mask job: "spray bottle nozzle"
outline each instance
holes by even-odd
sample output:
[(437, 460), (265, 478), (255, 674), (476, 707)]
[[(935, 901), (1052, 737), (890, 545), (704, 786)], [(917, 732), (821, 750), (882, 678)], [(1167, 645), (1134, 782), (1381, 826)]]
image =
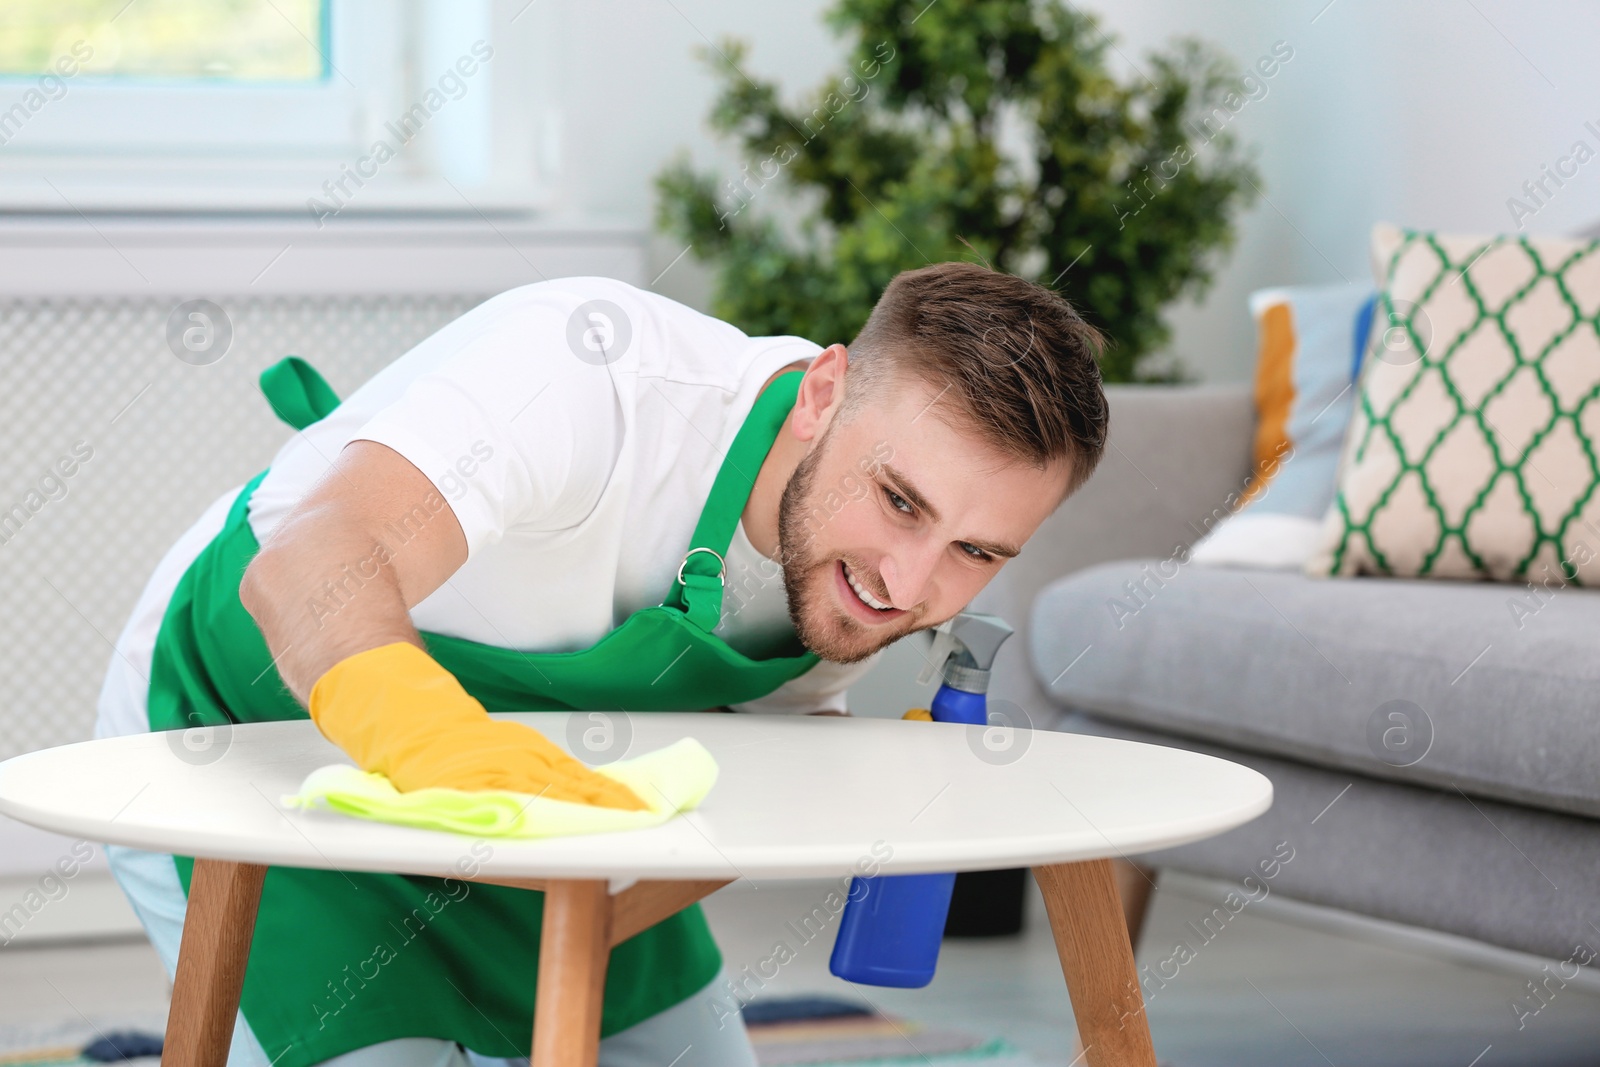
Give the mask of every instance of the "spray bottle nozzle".
[(999, 647), (1014, 631), (1002, 618), (989, 614), (962, 612), (934, 628), (934, 640), (925, 668), (919, 673), (918, 684), (928, 684), (935, 671), (942, 671), (945, 683), (980, 693), (986, 688), (987, 677)]

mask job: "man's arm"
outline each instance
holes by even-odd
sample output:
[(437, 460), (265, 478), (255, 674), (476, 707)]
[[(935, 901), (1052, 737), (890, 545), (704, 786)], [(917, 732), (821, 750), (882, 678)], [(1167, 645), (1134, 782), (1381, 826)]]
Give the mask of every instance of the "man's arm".
[[(317, 483), (274, 530), (244, 574), (239, 593), (244, 607), (254, 618), (291, 693), (304, 705), (317, 679), (347, 656), (402, 640), (422, 648), (422, 642), (409, 617), (409, 609), (433, 592), (467, 560), (467, 543), (459, 521), (428, 478), (396, 452), (376, 442), (357, 440), (344, 447), (328, 474)], [(389, 525), (410, 535), (402, 545), (384, 528)]]
[[(467, 560), (467, 542), (458, 519), (429, 479), (395, 451), (374, 442), (355, 441), (342, 450), (331, 471), (291, 510), (247, 569), (240, 586), (241, 600), (260, 626), (287, 687), (308, 709), (319, 730), (367, 771), (383, 773), (402, 793), (429, 786), (468, 790), (501, 789), (630, 811), (649, 806), (623, 783), (594, 772), (527, 725), (492, 719), (479, 701), (427, 653), (409, 617), (409, 609), (428, 596)], [(403, 545), (389, 532), (390, 526), (407, 531)]]

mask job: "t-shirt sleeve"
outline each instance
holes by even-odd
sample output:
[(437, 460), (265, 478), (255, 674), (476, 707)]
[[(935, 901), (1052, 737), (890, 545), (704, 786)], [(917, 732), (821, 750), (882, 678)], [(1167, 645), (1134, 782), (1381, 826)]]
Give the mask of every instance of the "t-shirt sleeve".
[(882, 655), (881, 651), (855, 664), (841, 664), (822, 659), (809, 670), (765, 696), (755, 700), (729, 706), (731, 711), (764, 714), (807, 714), (823, 711), (847, 713), (847, 689), (867, 674), (876, 664)]
[[(513, 529), (557, 530), (577, 525), (590, 513), (607, 485), (620, 454), (624, 420), (611, 367), (576, 359), (560, 341), (564, 330), (539, 321), (542, 310), (491, 322), (413, 380), (395, 401), (375, 413), (352, 438), (377, 442), (394, 450), (425, 474), (456, 515), (466, 539), (469, 558)], [(557, 337), (552, 346), (535, 339)]]

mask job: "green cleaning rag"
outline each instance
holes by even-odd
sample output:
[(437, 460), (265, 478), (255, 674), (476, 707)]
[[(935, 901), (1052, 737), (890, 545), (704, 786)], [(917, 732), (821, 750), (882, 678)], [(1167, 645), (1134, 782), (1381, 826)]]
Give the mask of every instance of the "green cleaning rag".
[(718, 770), (715, 760), (700, 742), (688, 737), (653, 752), (592, 769), (629, 786), (650, 809), (630, 811), (555, 800), (532, 794), (498, 790), (471, 791), (446, 788), (425, 788), (402, 793), (383, 775), (343, 763), (313, 769), (296, 793), (282, 796), (281, 803), (288, 808), (325, 808), (362, 818), (416, 827), (484, 836), (534, 838), (640, 829), (662, 824), (678, 813), (694, 809), (712, 789)]

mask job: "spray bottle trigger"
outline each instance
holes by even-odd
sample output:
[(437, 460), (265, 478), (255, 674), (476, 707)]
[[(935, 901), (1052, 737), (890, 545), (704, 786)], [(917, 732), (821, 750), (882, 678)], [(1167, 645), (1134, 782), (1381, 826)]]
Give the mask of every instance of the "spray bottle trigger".
[(932, 681), (935, 674), (941, 672), (949, 656), (960, 648), (960, 643), (955, 637), (952, 631), (954, 616), (933, 629), (934, 639), (924, 667), (917, 676), (917, 684), (925, 685)]

